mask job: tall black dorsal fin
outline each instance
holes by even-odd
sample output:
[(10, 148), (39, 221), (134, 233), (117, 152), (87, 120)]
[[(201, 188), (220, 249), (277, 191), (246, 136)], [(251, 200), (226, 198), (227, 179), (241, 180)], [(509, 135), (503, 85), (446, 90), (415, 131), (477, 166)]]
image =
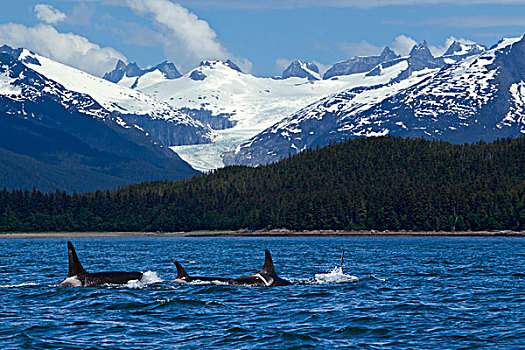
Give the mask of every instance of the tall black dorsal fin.
[(341, 269), (341, 273), (343, 273), (343, 268), (344, 254), (344, 250), (342, 251), (341, 260), (340, 267)]
[(75, 275), (81, 274), (85, 274), (86, 272), (82, 266), (82, 265), (79, 260), (77, 255), (75, 249), (70, 241), (67, 242), (68, 248), (69, 266), (69, 270), (68, 277), (77, 276)]
[(173, 261), (177, 269), (177, 279), (180, 279), (189, 278), (189, 276), (185, 270), (184, 269), (179, 262), (175, 261)]
[(266, 248), (265, 253), (265, 262), (263, 267), (260, 273), (272, 274), (276, 274), (272, 258), (270, 253)]

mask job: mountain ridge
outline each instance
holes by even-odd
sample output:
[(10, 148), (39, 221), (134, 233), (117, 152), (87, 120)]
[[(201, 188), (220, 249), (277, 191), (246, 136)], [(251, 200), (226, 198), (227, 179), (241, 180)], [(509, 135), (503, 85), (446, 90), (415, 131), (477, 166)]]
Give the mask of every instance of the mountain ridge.
[[(271, 162), (315, 145), (325, 145), (332, 141), (341, 141), (348, 138), (391, 135), (406, 137), (425, 137), (431, 139), (440, 139), (458, 143), (495, 140), (499, 138), (521, 136), (525, 131), (522, 87), (524, 83), (525, 59), (525, 39), (508, 39), (489, 50), (460, 60), (452, 64), (446, 64), (441, 61), (433, 61), (425, 43), (420, 44), (411, 51), (417, 55), (415, 60), (408, 59), (405, 71), (411, 74), (409, 78), (393, 79), (390, 83), (372, 88), (350, 89), (325, 98), (295, 113), (239, 146), (236, 150), (225, 155), (225, 164), (237, 164), (256, 165)], [(430, 59), (435, 68), (430, 69), (420, 65)], [(412, 68), (424, 68), (418, 71)], [(421, 78), (415, 80), (418, 73)]]
[[(198, 173), (154, 137), (136, 125), (129, 125), (120, 114), (106, 108), (89, 95), (71, 90), (31, 68), (36, 67), (43, 69), (46, 63), (28, 52), (3, 46), (0, 50), (0, 117), (2, 124), (0, 135), (0, 150), (4, 159), (2, 178), (13, 188), (42, 184), (44, 190), (55, 190), (47, 186), (61, 185), (63, 190), (84, 192), (104, 186), (111, 188), (149, 179), (178, 179), (191, 176)], [(67, 177), (68, 172), (76, 178)]]

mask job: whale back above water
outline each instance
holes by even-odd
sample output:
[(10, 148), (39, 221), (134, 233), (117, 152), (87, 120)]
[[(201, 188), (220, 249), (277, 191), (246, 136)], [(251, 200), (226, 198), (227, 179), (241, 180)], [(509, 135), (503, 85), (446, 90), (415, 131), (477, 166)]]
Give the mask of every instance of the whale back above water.
[(245, 276), (230, 280), (228, 284), (234, 285), (257, 286), (263, 286), (267, 287), (276, 286), (284, 286), (291, 285), (291, 282), (281, 278), (277, 275), (270, 252), (266, 248), (265, 253), (265, 262), (262, 270), (255, 274), (249, 276)]
[(68, 249), (69, 269), (67, 278), (65, 280), (58, 284), (58, 286), (68, 286), (72, 287), (85, 286), (96, 286), (104, 284), (125, 284), (133, 280), (140, 280), (144, 275), (140, 272), (106, 272), (88, 273), (83, 267), (79, 259), (72, 243), (67, 241)]
[(231, 280), (231, 278), (218, 277), (196, 276), (189, 276), (189, 275), (178, 261), (173, 261), (176, 267), (177, 271), (177, 278), (171, 282), (174, 283), (186, 283), (195, 281), (214, 282), (227, 282)]

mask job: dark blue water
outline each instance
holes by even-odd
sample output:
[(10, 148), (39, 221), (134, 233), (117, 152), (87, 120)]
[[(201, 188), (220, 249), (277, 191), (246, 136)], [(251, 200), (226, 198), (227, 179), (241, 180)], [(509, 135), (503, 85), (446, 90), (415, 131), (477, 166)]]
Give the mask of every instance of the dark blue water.
[[(96, 238), (72, 240), (87, 271), (128, 270), (148, 271), (144, 281), (123, 286), (83, 287), (78, 288), (54, 287), (68, 274), (66, 239), (0, 239), (0, 344), (4, 348), (39, 348), (89, 349), (138, 348), (142, 349), (181, 348), (331, 349), (337, 348), (384, 349), (469, 349), (525, 349), (525, 238), (389, 238)], [(205, 284), (174, 286), (170, 282), (176, 275), (171, 259), (179, 259), (190, 274), (237, 276), (255, 273), (262, 267), (265, 247), (271, 250), (278, 274), (297, 283), (289, 287), (260, 288)], [(344, 273), (358, 277), (360, 281), (328, 284), (314, 278), (315, 274), (329, 273), (338, 263), (342, 249), (347, 252)]]

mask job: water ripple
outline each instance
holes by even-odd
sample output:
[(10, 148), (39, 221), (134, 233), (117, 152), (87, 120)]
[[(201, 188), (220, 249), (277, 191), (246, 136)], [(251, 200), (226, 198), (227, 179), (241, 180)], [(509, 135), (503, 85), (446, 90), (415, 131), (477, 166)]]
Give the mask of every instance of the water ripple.
[[(523, 312), (525, 305), (523, 261), (525, 240), (517, 238), (387, 238), (233, 238), (181, 239), (175, 238), (75, 239), (75, 246), (84, 265), (90, 271), (107, 269), (145, 271), (144, 279), (121, 286), (112, 285), (80, 288), (56, 287), (68, 272), (65, 239), (0, 240), (0, 291), (3, 301), (0, 305), (0, 343), (5, 348), (119, 349), (124, 348), (156, 349), (160, 348), (311, 349), (353, 348), (360, 349), (441, 348), (454, 349), (474, 348), (521, 349), (525, 338)], [(170, 284), (176, 273), (170, 260), (177, 259), (185, 263), (189, 273), (238, 276), (256, 272), (261, 268), (264, 247), (272, 251), (278, 273), (296, 284), (282, 288), (258, 288), (236, 287), (216, 283)], [(348, 252), (344, 272), (335, 268), (342, 249)]]

